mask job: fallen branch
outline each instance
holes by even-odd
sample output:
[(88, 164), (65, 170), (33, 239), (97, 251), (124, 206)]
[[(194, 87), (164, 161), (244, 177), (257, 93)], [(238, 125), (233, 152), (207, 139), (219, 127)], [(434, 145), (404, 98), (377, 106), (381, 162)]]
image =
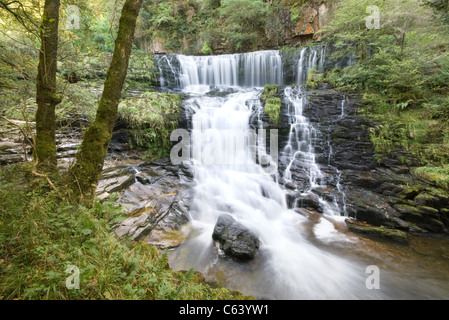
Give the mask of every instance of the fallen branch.
[(43, 177), (46, 178), (46, 179), (48, 183), (52, 189), (59, 193), (59, 189), (55, 186), (47, 175), (40, 173), (36, 172), (34, 168), (32, 171), (32, 174), (39, 177)]

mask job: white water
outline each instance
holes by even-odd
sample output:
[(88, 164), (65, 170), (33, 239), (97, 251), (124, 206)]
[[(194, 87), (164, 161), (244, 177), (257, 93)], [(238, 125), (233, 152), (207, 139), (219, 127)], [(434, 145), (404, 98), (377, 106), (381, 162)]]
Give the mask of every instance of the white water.
[(321, 49), (313, 48), (305, 48), (301, 49), (300, 56), (298, 63), (297, 72), (297, 84), (300, 85), (304, 84), (307, 80), (308, 74), (311, 70), (320, 71), (324, 71), (324, 67), (326, 51), (326, 47), (324, 45)]
[[(261, 51), (253, 53), (212, 56), (191, 56), (179, 55), (178, 57), (181, 67), (181, 75), (180, 82), (185, 91), (198, 93), (198, 88), (202, 87), (213, 88), (248, 87), (246, 88), (262, 87), (266, 84), (273, 83), (283, 84), (281, 56), (278, 51)], [(240, 72), (240, 68), (244, 69), (243, 76)]]
[[(354, 247), (358, 240), (342, 232), (346, 209), (338, 172), (337, 188), (343, 200), (343, 211), (338, 204), (337, 196), (330, 202), (320, 198), (323, 214), (316, 219), (287, 208), (286, 192), (273, 176), (266, 173), (249, 154), (258, 148), (248, 139), (241, 144), (237, 143), (230, 149), (224, 145), (232, 132), (248, 132), (250, 115), (262, 113), (259, 98), (264, 83), (282, 83), (282, 72), (278, 73), (280, 65), (277, 52), (264, 52), (245, 55), (230, 55), (215, 57), (195, 57), (179, 56), (182, 73), (180, 77), (183, 91), (193, 94), (186, 104), (193, 112), (193, 159), (196, 185), (195, 194), (191, 208), (191, 233), (185, 244), (170, 254), (170, 262), (173, 268), (180, 270), (194, 268), (206, 275), (209, 280), (218, 280), (228, 287), (259, 298), (280, 299), (380, 299), (390, 297), (385, 291), (366, 289), (366, 280), (368, 276), (365, 272), (368, 264), (352, 254), (339, 255), (345, 248)], [(294, 159), (299, 160), (308, 172), (311, 187), (325, 187), (322, 173), (315, 160), (313, 139), (317, 132), (303, 113), (307, 100), (302, 88), (286, 88), (285, 96), (289, 104), (292, 120), (289, 140), (284, 152), (289, 155), (290, 163), (283, 175), (286, 180), (291, 179), (290, 167)], [(258, 235), (261, 243), (258, 253), (253, 261), (243, 263), (234, 261), (224, 256), (212, 239), (212, 233), (218, 217), (224, 213), (231, 214), (234, 218)], [(310, 69), (325, 64), (315, 50), (302, 51), (298, 63), (298, 80), (302, 80)], [(207, 96), (206, 92), (215, 87), (231, 87), (236, 91), (224, 97)], [(382, 273), (382, 286), (387, 285), (391, 276), (387, 273)], [(244, 77), (238, 76), (238, 69), (243, 64)], [(342, 102), (342, 115), (344, 115), (344, 102)], [(222, 146), (222, 150), (217, 150), (217, 145)]]

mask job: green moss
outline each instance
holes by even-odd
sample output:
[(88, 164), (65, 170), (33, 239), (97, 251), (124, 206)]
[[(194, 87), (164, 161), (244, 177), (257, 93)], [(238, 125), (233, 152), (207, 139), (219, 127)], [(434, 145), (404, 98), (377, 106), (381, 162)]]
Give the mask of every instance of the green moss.
[(416, 168), (412, 170), (412, 174), (416, 177), (427, 180), (431, 181), (438, 186), (447, 190), (449, 190), (449, 165), (438, 167), (422, 167)]
[(281, 99), (279, 98), (270, 98), (266, 100), (265, 107), (265, 113), (269, 115), (270, 119), (270, 120), (273, 124), (277, 124), (279, 123), (281, 104)]
[(308, 73), (306, 86), (309, 88), (314, 88), (318, 86), (318, 84), (322, 83), (323, 82), (325, 78), (323, 73), (315, 70), (310, 70)]
[(264, 101), (265, 101), (269, 98), (275, 97), (278, 93), (279, 86), (278, 85), (268, 84), (266, 85), (265, 85), (264, 89), (261, 95), (261, 99)]
[(278, 85), (266, 84), (261, 95), (261, 100), (265, 103), (264, 108), (265, 114), (269, 115), (271, 123), (275, 124), (279, 123), (281, 104), (281, 100), (278, 96), (277, 98), (279, 87)]
[(408, 244), (408, 240), (407, 235), (405, 232), (399, 230), (387, 228), (383, 226), (378, 227), (370, 225), (366, 223), (347, 219), (346, 223), (350, 231), (360, 235), (375, 239), (391, 241), (400, 243), (404, 244)]

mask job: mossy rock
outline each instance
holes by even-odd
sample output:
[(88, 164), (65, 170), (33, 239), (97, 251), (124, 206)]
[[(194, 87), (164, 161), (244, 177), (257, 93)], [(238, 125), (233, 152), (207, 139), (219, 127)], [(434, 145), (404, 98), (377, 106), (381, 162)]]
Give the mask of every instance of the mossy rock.
[(350, 232), (375, 240), (383, 240), (395, 242), (403, 244), (408, 244), (408, 240), (406, 232), (394, 229), (387, 228), (383, 226), (378, 227), (369, 224), (365, 222), (357, 221), (349, 219), (344, 220)]
[(424, 215), (431, 216), (437, 218), (439, 215), (439, 210), (435, 208), (427, 206), (421, 206), (419, 207), (418, 208), (419, 212), (423, 214)]
[(270, 98), (266, 100), (266, 103), (264, 109), (266, 114), (270, 116), (270, 121), (274, 124), (278, 124), (279, 122), (281, 106), (281, 99), (279, 98)]
[(404, 199), (411, 200), (415, 199), (415, 198), (423, 189), (424, 188), (418, 185), (414, 185), (406, 188), (400, 193), (400, 197)]
[(419, 210), (419, 209), (414, 206), (406, 204), (396, 204), (392, 207), (394, 207), (400, 215), (400, 218), (405, 220), (408, 221), (415, 222), (420, 221), (421, 218), (422, 220), (422, 214)]
[(261, 99), (264, 101), (265, 101), (270, 98), (275, 97), (278, 93), (279, 86), (278, 85), (268, 84), (266, 85), (265, 85), (264, 89), (261, 95)]

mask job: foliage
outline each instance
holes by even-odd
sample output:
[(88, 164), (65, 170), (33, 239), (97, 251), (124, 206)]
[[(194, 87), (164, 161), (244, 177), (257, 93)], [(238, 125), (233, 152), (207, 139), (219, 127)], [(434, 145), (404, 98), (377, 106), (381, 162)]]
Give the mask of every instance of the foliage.
[[(331, 58), (337, 60), (342, 57), (351, 55), (355, 56), (355, 63), (342, 70), (333, 70), (327, 74), (327, 80), (333, 85), (341, 88), (362, 91), (365, 105), (365, 112), (380, 123), (371, 130), (371, 138), (378, 153), (386, 154), (396, 150), (407, 150), (424, 165), (443, 166), (449, 162), (447, 155), (449, 131), (447, 120), (449, 85), (449, 53), (446, 49), (449, 45), (448, 27), (433, 15), (432, 9), (417, 0), (396, 1), (392, 0), (349, 0), (340, 2), (334, 17), (324, 29), (336, 50)], [(380, 14), (380, 29), (370, 29), (366, 28), (366, 18), (370, 15), (365, 11), (368, 5), (378, 6)]]
[(166, 50), (174, 52), (180, 52), (186, 49), (185, 53), (189, 53), (189, 47), (193, 47), (199, 52), (197, 35), (199, 31), (199, 25), (197, 20), (200, 10), (200, 6), (198, 2), (193, 0), (180, 1), (172, 0), (159, 2), (156, 6), (150, 0), (144, 3), (141, 15), (142, 20), (140, 29), (148, 30), (143, 33), (147, 35), (153, 40), (162, 39)]
[(276, 124), (279, 123), (280, 112), (281, 106), (281, 99), (276, 97), (274, 98), (268, 98), (266, 101), (264, 109), (266, 114), (268, 114), (272, 123)]
[[(235, 49), (235, 51), (244, 51), (257, 48), (258, 40), (263, 37), (266, 22), (266, 18), (270, 11), (269, 5), (261, 0), (223, 0), (218, 11), (219, 15), (223, 22), (222, 31), (226, 39), (227, 46), (229, 46)], [(252, 44), (252, 48), (248, 46)]]
[(127, 76), (127, 81), (134, 81), (152, 86), (157, 84), (158, 73), (159, 74), (154, 62), (154, 56), (145, 53), (140, 51), (135, 50), (132, 54), (130, 58), (129, 66)]
[(279, 94), (278, 93), (278, 85), (274, 85), (266, 84), (261, 95), (261, 99), (264, 103), (264, 108), (265, 114), (269, 115), (271, 123), (277, 124), (279, 121), (281, 105), (281, 99), (275, 95)]
[(261, 99), (265, 102), (268, 98), (273, 97), (278, 93), (279, 86), (277, 85), (276, 85), (269, 84), (265, 85), (264, 89), (261, 95)]
[(142, 147), (148, 150), (148, 156), (152, 158), (159, 158), (168, 155), (172, 146), (170, 139), (171, 132), (177, 128), (180, 103), (180, 96), (171, 94), (152, 92), (147, 92), (137, 97), (129, 98), (121, 102), (119, 106), (119, 119), (127, 125), (136, 141), (138, 147)]
[(306, 86), (310, 88), (315, 88), (316, 86), (324, 81), (324, 74), (313, 69), (309, 71), (307, 77), (307, 81)]
[(201, 53), (205, 55), (209, 55), (213, 53), (213, 52), (208, 42), (204, 42), (203, 46), (201, 50)]
[(62, 101), (56, 110), (56, 119), (60, 122), (69, 122), (72, 120), (77, 120), (81, 118), (84, 118), (90, 122), (94, 119), (98, 103), (98, 98), (91, 90), (89, 86), (81, 83), (75, 84), (66, 84), (58, 90), (61, 91)]
[(426, 0), (426, 3), (434, 9), (436, 15), (444, 21), (445, 23), (449, 24), (449, 2), (445, 0)]
[(139, 37), (161, 45), (164, 51), (188, 54), (201, 54), (242, 52), (262, 48), (275, 48), (285, 43), (286, 32), (296, 21), (291, 19), (292, 13), (297, 15), (295, 19), (299, 19), (301, 11), (297, 2), (289, 2), (282, 0), (265, 1), (261, 0), (210, 0), (204, 1), (182, 0), (171, 0), (161, 2), (157, 5), (150, 1), (144, 3), (139, 30)]
[[(169, 268), (166, 254), (146, 244), (117, 238), (109, 225), (124, 218), (122, 210), (112, 202), (97, 203), (90, 209), (80, 206), (72, 206), (54, 192), (50, 192), (42, 179), (36, 180), (28, 173), (27, 165), (4, 167), (0, 174), (0, 214), (1, 218), (0, 231), (0, 299), (47, 300), (75, 299), (80, 300), (107, 300), (118, 299), (123, 300), (150, 299), (239, 299), (244, 298), (241, 294), (231, 292), (222, 288), (212, 288), (199, 278), (192, 270), (186, 273), (175, 272)], [(80, 288), (71, 290), (66, 287), (66, 280), (71, 274), (65, 272), (70, 265), (78, 266), (80, 273)]]
[[(449, 41), (447, 34), (447, 28), (436, 21), (432, 20), (431, 9), (421, 5), (417, 0), (407, 0), (399, 3), (393, 0), (381, 1), (357, 1), (349, 0), (342, 2), (333, 19), (325, 28), (338, 50), (334, 58), (345, 55), (355, 54), (357, 63), (347, 68), (341, 74), (335, 74), (331, 81), (348, 86), (354, 89), (360, 89), (372, 92), (378, 92), (389, 97), (392, 103), (396, 105), (408, 100), (412, 100), (411, 105), (419, 103), (434, 90), (447, 92), (449, 54), (445, 49)], [(366, 9), (368, 5), (375, 5), (379, 7), (381, 19), (381, 29), (368, 29), (365, 24), (367, 16)], [(409, 10), (410, 6), (416, 9)]]

